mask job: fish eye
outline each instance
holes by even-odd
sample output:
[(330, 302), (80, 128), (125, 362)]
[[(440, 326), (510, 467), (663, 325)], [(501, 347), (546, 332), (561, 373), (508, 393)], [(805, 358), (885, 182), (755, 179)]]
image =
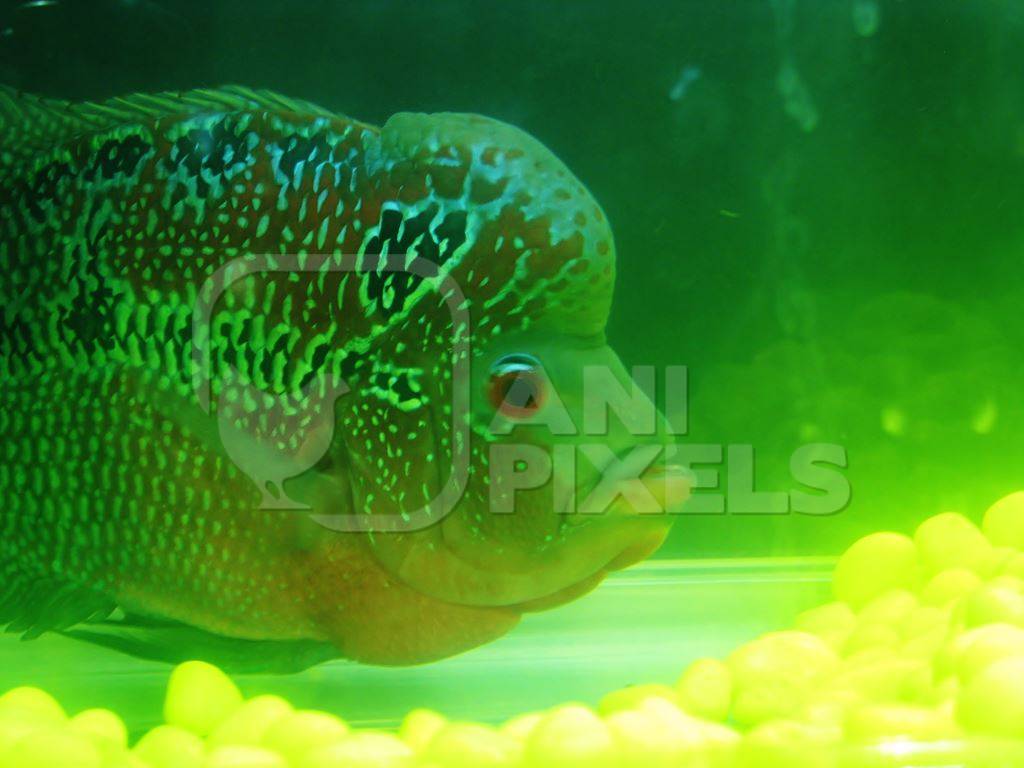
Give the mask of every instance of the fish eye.
[(536, 413), (544, 404), (547, 398), (546, 383), (540, 372), (540, 363), (530, 355), (521, 354), (503, 356), (492, 365), (488, 386), (488, 398), (492, 406), (508, 418), (515, 420), (524, 420)]

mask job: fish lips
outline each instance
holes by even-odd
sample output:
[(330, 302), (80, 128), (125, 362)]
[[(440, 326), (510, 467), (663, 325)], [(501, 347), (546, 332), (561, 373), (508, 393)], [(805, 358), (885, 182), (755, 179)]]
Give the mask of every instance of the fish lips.
[[(565, 539), (526, 559), (514, 558), (515, 568), (501, 570), (501, 554), (493, 543), (476, 539), (460, 539), (449, 518), (443, 525), (417, 534), (376, 536), (374, 543), (377, 558), (388, 571), (411, 588), (442, 601), (480, 607), (514, 607), (520, 610), (538, 610), (570, 600), (596, 586), (608, 571), (623, 568), (647, 557), (662, 544), (674, 518), (669, 514), (685, 502), (694, 484), (691, 472), (675, 465), (658, 465), (639, 475), (617, 481), (627, 485), (602, 515), (578, 515)], [(652, 509), (652, 498), (659, 509)], [(643, 494), (635, 484), (643, 485)]]
[(625, 569), (648, 558), (660, 548), (668, 534), (670, 528), (666, 526), (663, 530), (652, 532), (649, 536), (640, 539), (626, 548), (610, 562), (591, 576), (581, 581), (541, 598), (517, 604), (511, 607), (520, 612), (536, 612), (548, 610), (571, 602), (595, 589), (610, 572)]

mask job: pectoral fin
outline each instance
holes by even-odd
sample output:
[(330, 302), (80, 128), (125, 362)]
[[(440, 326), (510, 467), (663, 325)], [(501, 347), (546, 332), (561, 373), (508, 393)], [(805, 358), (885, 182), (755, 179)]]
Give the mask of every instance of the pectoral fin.
[(232, 674), (266, 673), (279, 674), (296, 673), (339, 656), (338, 649), (327, 643), (312, 641), (245, 640), (217, 635), (183, 623), (129, 616), (123, 619), (84, 624), (61, 633), (66, 636), (125, 653), (138, 658), (175, 664), (197, 659), (213, 664)]

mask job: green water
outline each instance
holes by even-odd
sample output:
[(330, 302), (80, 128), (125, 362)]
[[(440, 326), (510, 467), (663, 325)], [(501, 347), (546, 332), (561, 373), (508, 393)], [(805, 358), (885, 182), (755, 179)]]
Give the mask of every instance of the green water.
[[(209, 3), (105, 0), (92, 4), (0, 4), (0, 80), (30, 91), (73, 100), (232, 83), (275, 89), (377, 124), (400, 110), (479, 112), (520, 126), (548, 145), (594, 193), (612, 222), (618, 253), (618, 280), (609, 338), (628, 365), (689, 366), (688, 444), (754, 446), (758, 490), (790, 490), (789, 456), (804, 443), (837, 443), (848, 453), (851, 503), (833, 515), (759, 514), (682, 515), (655, 562), (618, 576), (594, 595), (553, 613), (530, 617), (509, 637), (457, 659), (414, 670), (378, 670), (338, 662), (291, 679), (243, 678), (246, 694), (269, 689), (364, 724), (391, 724), (413, 706), (436, 706), (454, 716), (493, 720), (574, 697), (593, 703), (603, 692), (637, 681), (671, 681), (693, 657), (723, 653), (825, 598), (823, 560), (879, 527), (910, 531), (922, 518), (947, 508), (978, 518), (989, 502), (1024, 485), (1024, 6), (1018, 0), (595, 0), (275, 2), (232, 0)], [(0, 639), (0, 689), (27, 682), (50, 687), (72, 709), (103, 705), (124, 711), (136, 730), (157, 721), (166, 668), (49, 637), (30, 645)], [(728, 565), (730, 558), (808, 558)], [(716, 558), (703, 568), (678, 559)]]
[(663, 556), (835, 553), (859, 534), (884, 526), (908, 530), (922, 515), (951, 507), (978, 516), (988, 502), (1022, 483), (1024, 328), (1020, 313), (1024, 249), (1024, 7), (1010, 0), (970, 3), (957, 0), (737, 0), (733, 2), (435, 2), (221, 2), (206, 4), (106, 1), (8, 9), (0, 24), (0, 74), (25, 89), (75, 99), (234, 82), (273, 88), (379, 123), (398, 110), (472, 110), (518, 124), (547, 143), (592, 190), (612, 220), (619, 254), (619, 283), (609, 336), (629, 365), (688, 365), (691, 379), (690, 441), (755, 446), (760, 489), (788, 491), (791, 451), (808, 441), (838, 443), (848, 449), (852, 505), (829, 517), (743, 515), (689, 516), (677, 526)]

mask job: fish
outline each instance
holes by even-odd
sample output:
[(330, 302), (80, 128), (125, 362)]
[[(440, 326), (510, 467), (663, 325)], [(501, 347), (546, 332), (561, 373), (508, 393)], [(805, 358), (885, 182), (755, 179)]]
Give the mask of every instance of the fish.
[[(590, 401), (610, 402), (632, 379), (605, 337), (615, 279), (615, 246), (606, 214), (581, 182), (540, 142), (517, 128), (480, 115), (396, 113), (379, 128), (309, 102), (264, 90), (232, 86), (76, 104), (0, 89), (0, 588), (0, 626), (30, 639), (53, 632), (159, 661), (202, 658), (234, 671), (295, 671), (332, 659), (399, 666), (439, 660), (500, 638), (530, 612), (552, 608), (589, 592), (610, 572), (646, 558), (662, 543), (692, 483), (684, 468), (671, 460), (669, 427), (658, 413), (654, 430), (635, 435), (627, 417), (612, 419), (597, 438), (578, 429)], [(557, 457), (544, 482), (523, 483), (520, 461), (497, 462), (500, 454)], [(579, 510), (599, 486), (612, 493), (597, 515)], [(655, 409), (634, 391), (625, 411)], [(598, 459), (565, 461), (595, 442)], [(612, 372), (588, 388), (588, 369)], [(654, 506), (632, 502), (639, 488)]]

